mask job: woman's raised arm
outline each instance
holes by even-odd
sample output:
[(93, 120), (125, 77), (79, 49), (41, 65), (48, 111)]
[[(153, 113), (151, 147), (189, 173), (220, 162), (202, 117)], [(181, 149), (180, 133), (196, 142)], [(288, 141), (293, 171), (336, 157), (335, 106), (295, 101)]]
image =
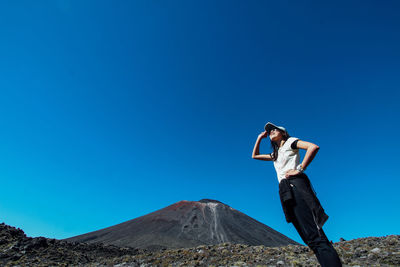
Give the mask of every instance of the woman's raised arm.
[(259, 146), (262, 139), (263, 138), (268, 136), (268, 133), (265, 131), (260, 134), (259, 135), (256, 141), (255, 145), (253, 149), (252, 158), (255, 159), (268, 161), (272, 161), (272, 159), (271, 155), (267, 154), (259, 154)]

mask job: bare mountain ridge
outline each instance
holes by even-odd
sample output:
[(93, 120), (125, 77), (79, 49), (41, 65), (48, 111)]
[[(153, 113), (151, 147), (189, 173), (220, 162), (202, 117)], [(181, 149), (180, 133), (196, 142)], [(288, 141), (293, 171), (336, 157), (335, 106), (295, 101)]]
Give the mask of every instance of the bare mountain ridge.
[(227, 242), (252, 245), (279, 246), (284, 246), (290, 244), (299, 244), (264, 224), (229, 206), (219, 201), (210, 199), (203, 199), (199, 201), (191, 201), (183, 200), (143, 216), (106, 228), (69, 238), (63, 240), (67, 241), (93, 243), (100, 242), (109, 245), (114, 245), (122, 247), (127, 246), (146, 249), (177, 248), (184, 248), (193, 247), (201, 245), (212, 245)]

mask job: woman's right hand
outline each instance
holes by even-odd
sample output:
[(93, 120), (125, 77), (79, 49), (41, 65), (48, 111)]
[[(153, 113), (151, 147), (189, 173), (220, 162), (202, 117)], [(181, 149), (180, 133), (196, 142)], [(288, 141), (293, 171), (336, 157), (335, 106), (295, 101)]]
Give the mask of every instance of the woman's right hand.
[(261, 133), (258, 135), (259, 140), (260, 139), (264, 138), (268, 136), (268, 133), (265, 131)]

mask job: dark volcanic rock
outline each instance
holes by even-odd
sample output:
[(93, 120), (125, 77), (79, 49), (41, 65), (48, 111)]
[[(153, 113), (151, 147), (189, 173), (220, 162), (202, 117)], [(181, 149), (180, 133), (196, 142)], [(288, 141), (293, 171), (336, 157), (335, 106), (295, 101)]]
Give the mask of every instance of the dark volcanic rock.
[(110, 245), (106, 246), (99, 244), (86, 244), (69, 242), (41, 237), (33, 238), (27, 237), (21, 229), (9, 226), (2, 223), (0, 226), (0, 266), (12, 266), (16, 265), (25, 266), (53, 266), (82, 265), (91, 262), (100, 262), (105, 259), (116, 258), (126, 255), (135, 255), (138, 253), (142, 254), (146, 251), (133, 248), (123, 248)]
[[(114, 246), (106, 246), (99, 244), (71, 243), (54, 239), (48, 239), (43, 237), (35, 238), (26, 237), (22, 230), (4, 224), (0, 225), (0, 266), (73, 266), (102, 267), (111, 266), (118, 267), (173, 266), (249, 266), (260, 267), (283, 266), (301, 266), (305, 267), (318, 266), (316, 258), (308, 247), (300, 245), (291, 245), (279, 247), (253, 246), (242, 244), (235, 244), (227, 242), (214, 245), (205, 245), (189, 248), (174, 249), (154, 251), (140, 250), (132, 248), (121, 248)], [(395, 266), (400, 266), (400, 235), (391, 235), (389, 236), (360, 238), (348, 241), (338, 242), (333, 244), (343, 262), (343, 267), (354, 266), (380, 266), (384, 267)]]
[(92, 243), (101, 242), (107, 244), (112, 244), (118, 246), (129, 246), (157, 250), (164, 248), (182, 248), (193, 247), (201, 245), (212, 245), (226, 242), (253, 245), (278, 246), (282, 246), (290, 244), (299, 244), (264, 224), (229, 206), (217, 200), (205, 199), (198, 201), (181, 201), (151, 213), (123, 223), (99, 230), (81, 235), (65, 239), (67, 241)]

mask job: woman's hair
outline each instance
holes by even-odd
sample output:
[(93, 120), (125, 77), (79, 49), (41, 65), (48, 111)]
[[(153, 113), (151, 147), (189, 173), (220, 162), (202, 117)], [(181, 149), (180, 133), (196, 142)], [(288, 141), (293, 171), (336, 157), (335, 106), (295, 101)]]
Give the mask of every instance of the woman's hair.
[[(278, 157), (278, 151), (279, 147), (277, 143), (276, 143), (271, 140), (270, 139), (271, 145), (272, 150), (273, 148), (273, 152), (271, 154), (274, 162), (275, 161), (276, 161)], [(278, 131), (280, 131), (283, 137), (283, 141), (284, 139), (285, 141), (290, 137), (289, 133), (281, 130), (277, 128)]]

